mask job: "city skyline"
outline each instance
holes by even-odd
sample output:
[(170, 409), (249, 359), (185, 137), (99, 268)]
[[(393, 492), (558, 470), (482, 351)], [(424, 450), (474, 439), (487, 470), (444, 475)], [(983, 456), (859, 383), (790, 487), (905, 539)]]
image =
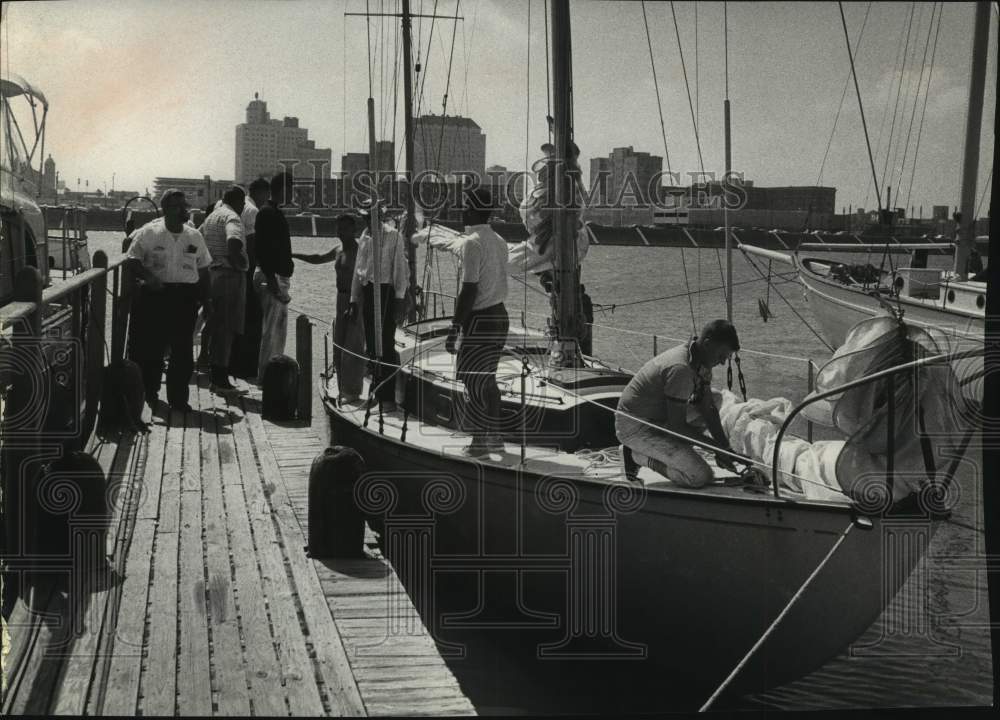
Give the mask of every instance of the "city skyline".
[[(46, 151), (59, 161), (61, 178), (87, 177), (98, 188), (117, 174), (116, 186), (146, 188), (155, 176), (232, 176), (233, 133), (255, 91), (286, 115), (297, 116), (317, 142), (337, 156), (367, 148), (367, 24), (343, 12), (364, 12), (364, 3), (272, 2), (253, 3), (223, 0), (207, 7), (182, 0), (166, 6), (141, 0), (119, 3), (96, 1), (85, 3), (14, 3), (5, 8), (3, 66), (28, 78), (45, 92), (51, 105)], [(838, 206), (874, 206), (871, 176), (853, 85), (848, 88), (828, 153), (826, 148), (850, 70), (836, 3), (729, 4), (729, 92), (733, 107), (733, 167), (760, 185), (826, 185), (838, 189)], [(624, 145), (661, 157), (674, 172), (721, 172), (723, 80), (722, 3), (698, 3), (698, 34), (694, 34), (694, 3), (675, 4), (685, 63), (682, 69), (669, 3), (646, 3), (668, 143), (663, 145), (640, 3), (573, 2), (575, 129), (582, 167)], [(447, 113), (472, 118), (490, 139), (486, 162), (519, 170), (539, 156), (539, 146), (547, 140), (543, 2), (531, 2), (530, 118), (525, 138), (528, 3), (469, 0), (461, 3)], [(915, 87), (927, 85), (920, 61), (929, 38), (932, 3), (872, 3), (855, 62), (881, 185), (909, 187), (915, 143), (902, 138), (917, 135), (921, 112), (913, 103)], [(944, 5), (913, 189), (893, 204), (903, 206), (957, 205), (968, 89), (972, 3)], [(402, 152), (402, 98), (393, 104), (391, 51), (397, 41), (396, 20), (371, 21), (377, 134)], [(415, 115), (441, 113), (453, 22), (438, 20), (429, 56), (430, 21), (414, 19), (414, 43), (422, 49)], [(996, 80), (996, 9), (992, 9), (977, 204), (991, 170)], [(887, 138), (909, 8), (915, 8), (891, 156), (878, 146), (881, 132)], [(867, 5), (845, 4), (847, 24), (855, 45)], [(161, 58), (155, 52), (159, 28), (179, 28), (171, 50)], [(695, 142), (683, 71), (690, 81), (701, 152)], [(112, 11), (128, 32), (108, 37), (104, 21)], [(455, 3), (440, 3), (438, 14), (454, 15)], [(211, 36), (224, 23), (225, 36)], [(380, 3), (386, 13), (398, 3)]]

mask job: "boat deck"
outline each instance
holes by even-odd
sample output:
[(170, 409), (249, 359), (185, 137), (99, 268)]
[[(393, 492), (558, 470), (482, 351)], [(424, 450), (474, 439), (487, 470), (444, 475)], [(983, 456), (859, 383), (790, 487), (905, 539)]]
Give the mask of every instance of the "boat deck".
[[(306, 550), (307, 478), (312, 457), (326, 446), (311, 427), (279, 427), (261, 419), (259, 394), (229, 401), (209, 393), (204, 376), (190, 398), (195, 412), (185, 415), (165, 409), (152, 419), (151, 433), (91, 444), (93, 452), (118, 490), (106, 549), (114, 569), (109, 578), (94, 577), (61, 589), (52, 584), (36, 585), (31, 611), (19, 601), (9, 623), (14, 642), (3, 714), (295, 716), (299, 715), (474, 714), (474, 710), (440, 657), (388, 563), (378, 558), (347, 561), (309, 559)], [(411, 632), (403, 636), (389, 632), (389, 619), (410, 618)]]
[[(404, 420), (407, 428), (407, 442), (414, 442), (427, 451), (443, 457), (467, 460), (489, 466), (516, 468), (543, 476), (580, 477), (608, 483), (628, 483), (620, 458), (618, 446), (602, 449), (584, 450), (574, 453), (562, 451), (557, 448), (530, 444), (525, 445), (523, 465), (520, 445), (511, 441), (505, 442), (504, 452), (496, 452), (470, 459), (462, 451), (471, 441), (471, 435), (410, 416)], [(698, 451), (712, 469), (716, 481), (702, 488), (689, 488), (674, 484), (668, 478), (645, 466), (638, 468), (638, 479), (645, 488), (668, 490), (675, 493), (700, 495), (709, 494), (735, 498), (768, 497), (771, 492), (770, 487), (750, 486), (737, 481), (736, 473), (717, 467), (713, 453)], [(400, 409), (380, 412), (376, 407), (367, 412), (360, 401), (352, 404), (340, 404), (337, 409), (340, 415), (359, 427), (365, 427), (392, 442), (402, 442), (404, 415)], [(334, 398), (338, 396), (337, 378), (334, 374), (327, 382), (327, 395)], [(781, 492), (782, 498), (802, 499), (806, 496), (783, 486)], [(361, 398), (367, 398), (371, 378), (366, 376)], [(830, 500), (830, 504), (847, 505), (846, 501)]]

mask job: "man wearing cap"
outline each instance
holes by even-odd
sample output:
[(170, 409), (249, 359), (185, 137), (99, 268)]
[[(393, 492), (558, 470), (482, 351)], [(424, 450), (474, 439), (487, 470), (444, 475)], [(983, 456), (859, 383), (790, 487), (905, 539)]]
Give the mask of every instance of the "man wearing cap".
[(335, 316), (333, 327), (333, 360), (337, 376), (340, 402), (349, 403), (358, 401), (362, 392), (365, 363), (364, 330), (360, 314), (349, 310), (358, 249), (356, 234), (356, 217), (350, 214), (343, 214), (337, 217), (337, 235), (341, 242), (340, 248), (336, 247), (323, 254), (292, 254), (293, 258), (312, 264), (321, 264), (333, 261), (336, 280), (337, 296)]
[(286, 217), (280, 208), (285, 202), (292, 180), (288, 173), (279, 173), (273, 177), (270, 184), (271, 198), (258, 212), (255, 224), (256, 255), (259, 268), (254, 277), (254, 283), (261, 306), (262, 318), (261, 345), (258, 360), (258, 380), (262, 382), (266, 367), (272, 357), (284, 354), (287, 331), (289, 292), (294, 265), (291, 253), (290, 231)]
[[(734, 325), (721, 319), (706, 323), (699, 336), (660, 354), (645, 363), (622, 392), (616, 416), (616, 433), (625, 448), (643, 456), (646, 465), (681, 487), (701, 488), (713, 481), (713, 473), (707, 462), (693, 450), (692, 444), (711, 444), (722, 452), (716, 452), (716, 463), (723, 468), (735, 471), (729, 443), (721, 424), (711, 391), (712, 368), (725, 363), (732, 353), (739, 350), (739, 341)], [(626, 459), (626, 474), (632, 476), (636, 471)], [(710, 431), (711, 439), (704, 435), (705, 426)]]
[(184, 411), (190, 410), (188, 385), (193, 369), (193, 333), (199, 305), (203, 305), (210, 318), (212, 305), (209, 295), (209, 268), (211, 257), (200, 232), (186, 224), (188, 209), (184, 193), (175, 188), (163, 192), (160, 203), (163, 216), (146, 224), (136, 232), (127, 254), (129, 268), (143, 285), (141, 307), (137, 308), (132, 325), (138, 333), (136, 359), (142, 371), (147, 402), (152, 406), (156, 404), (161, 383), (161, 366), (166, 348), (170, 348), (170, 359), (166, 375), (167, 399), (171, 408)]
[(397, 324), (403, 320), (406, 308), (405, 299), (408, 286), (407, 266), (402, 235), (392, 226), (382, 223), (378, 265), (381, 309), (380, 327), (381, 353), (376, 352), (376, 317), (374, 300), (375, 286), (375, 261), (371, 229), (374, 216), (378, 215), (378, 209), (374, 207), (370, 211), (361, 211), (368, 226), (359, 239), (357, 257), (351, 290), (351, 316), (356, 315), (359, 304), (363, 303), (363, 321), (368, 356), (374, 363), (371, 381), (376, 385), (375, 398), (391, 411), (395, 406), (395, 385), (392, 379), (399, 364), (399, 355), (395, 348), (395, 333)]
[(508, 250), (506, 241), (488, 225), (493, 197), (483, 187), (468, 193), (462, 219), (466, 225), (461, 249), (462, 286), (457, 299), (452, 328), (446, 340), (446, 349), (454, 354), (457, 337), (461, 332), (461, 342), (456, 361), (457, 376), (464, 383), (469, 400), (466, 421), (472, 434), (472, 442), (464, 451), (467, 455), (476, 456), (505, 450), (499, 431), (501, 397), (496, 381), (496, 371), (509, 328), (509, 318), (504, 304), (507, 294), (507, 274)]
[(244, 241), (244, 230), (240, 216), (245, 206), (245, 194), (242, 188), (234, 186), (225, 191), (221, 202), (205, 219), (200, 229), (211, 257), (210, 272), (213, 315), (205, 321), (209, 344), (208, 355), (210, 367), (212, 391), (222, 394), (236, 394), (241, 391), (229, 381), (228, 370), (234, 338), (243, 332), (245, 311), (246, 277), (248, 258)]

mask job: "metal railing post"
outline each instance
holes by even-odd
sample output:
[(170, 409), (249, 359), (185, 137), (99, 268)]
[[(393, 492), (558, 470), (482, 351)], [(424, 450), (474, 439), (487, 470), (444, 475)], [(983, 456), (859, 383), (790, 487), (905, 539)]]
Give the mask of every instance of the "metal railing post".
[[(86, 332), (85, 363), (86, 388), (85, 401), (85, 408), (78, 449), (83, 449), (96, 421), (99, 402), (102, 388), (104, 351), (106, 334), (106, 308), (107, 272), (95, 277), (90, 286), (89, 297), (88, 327)], [(104, 251), (98, 250), (93, 257), (93, 267), (107, 270), (108, 258)]]

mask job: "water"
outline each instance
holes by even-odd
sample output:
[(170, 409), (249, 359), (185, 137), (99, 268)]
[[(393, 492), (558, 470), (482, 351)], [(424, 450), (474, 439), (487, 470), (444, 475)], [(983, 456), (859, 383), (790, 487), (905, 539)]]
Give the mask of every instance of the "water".
[[(976, 452), (955, 477), (962, 497), (953, 517), (932, 539), (925, 574), (914, 573), (879, 621), (848, 650), (811, 675), (762, 696), (741, 698), (740, 708), (814, 709), (858, 707), (989, 705), (992, 688), (980, 486), (982, 465)], [(725, 300), (721, 290), (721, 260), (715, 250), (593, 246), (584, 265), (583, 280), (595, 304), (594, 354), (632, 371), (653, 353), (654, 333), (660, 351), (685, 338), (706, 321), (725, 316)], [(807, 357), (821, 364), (832, 353), (795, 315), (813, 321), (799, 285), (782, 283), (768, 293), (764, 282), (737, 285), (732, 313), (743, 344), (742, 363), (749, 394), (758, 397), (785, 396), (797, 401), (807, 393)], [(323, 337), (328, 332), (335, 301), (333, 266), (297, 263), (293, 279), (291, 309), (314, 317), (314, 370), (323, 366)], [(528, 287), (511, 280), (508, 307), (514, 322), (525, 309), (529, 324), (542, 322), (549, 305), (534, 277), (529, 275)], [(493, 688), (492, 697), (472, 698), (482, 712), (518, 712), (525, 688)], [(489, 687), (499, 659), (493, 658), (478, 667), (454, 667), (464, 685)], [(901, 608), (925, 603), (926, 626), (895, 631)], [(438, 271), (427, 288), (454, 294), (456, 273), (451, 258), (443, 258), (439, 269), (443, 287), (437, 285)], [(89, 250), (103, 249), (113, 255), (120, 247), (120, 233), (92, 232)], [(316, 253), (330, 248), (335, 241), (329, 238), (295, 238), (292, 245), (295, 252)], [(739, 252), (734, 257), (734, 282), (739, 283), (760, 277)], [(688, 301), (685, 297), (621, 307), (625, 303), (701, 290)], [(766, 300), (775, 317), (764, 323), (758, 311), (758, 299)], [(314, 422), (327, 423), (317, 392), (314, 399)], [(725, 384), (725, 371), (716, 369), (715, 384)], [(294, 330), (290, 329), (287, 350), (294, 351)], [(663, 698), (661, 709), (670, 709), (669, 698)], [(417, 267), (425, 267), (422, 252)], [(789, 270), (775, 265), (775, 273)], [(617, 691), (635, 693), (636, 687)]]

